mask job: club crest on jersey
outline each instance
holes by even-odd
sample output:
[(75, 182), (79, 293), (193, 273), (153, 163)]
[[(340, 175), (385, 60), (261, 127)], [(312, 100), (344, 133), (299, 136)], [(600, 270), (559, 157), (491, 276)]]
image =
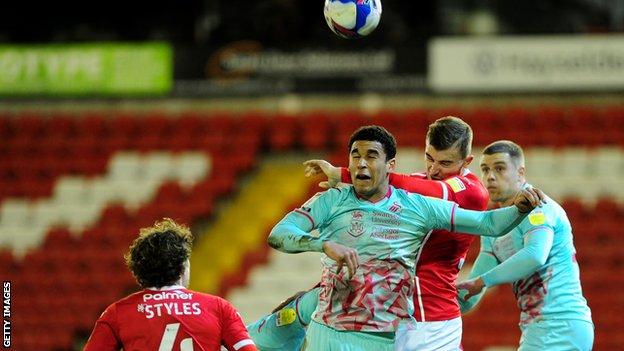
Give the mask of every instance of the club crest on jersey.
[(352, 212), (352, 219), (350, 223), (351, 227), (348, 231), (349, 234), (354, 237), (358, 237), (361, 236), (364, 232), (364, 225), (362, 221), (363, 217), (363, 213), (360, 211), (356, 211)]
[(389, 207), (389, 211), (396, 213), (400, 213), (402, 210), (402, 205), (397, 202), (394, 202), (390, 208)]

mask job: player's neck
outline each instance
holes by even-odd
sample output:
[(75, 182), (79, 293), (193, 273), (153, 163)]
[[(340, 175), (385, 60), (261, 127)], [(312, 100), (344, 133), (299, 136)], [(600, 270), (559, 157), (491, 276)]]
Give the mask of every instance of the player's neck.
[(368, 196), (363, 196), (359, 194), (358, 195), (359, 198), (368, 201), (372, 203), (374, 203), (378, 202), (387, 197), (390, 197), (391, 193), (390, 187), (389, 184), (385, 184), (380, 186), (377, 192), (367, 197)]

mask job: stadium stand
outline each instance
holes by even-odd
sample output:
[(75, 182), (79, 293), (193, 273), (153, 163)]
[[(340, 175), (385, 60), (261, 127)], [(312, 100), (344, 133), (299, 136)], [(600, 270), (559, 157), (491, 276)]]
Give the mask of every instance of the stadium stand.
[[(0, 150), (5, 157), (0, 162), (0, 268), (14, 282), (14, 344), (16, 350), (73, 350), (77, 336), (88, 332), (104, 307), (136, 286), (123, 264), (122, 254), (138, 229), (165, 215), (190, 224), (209, 219), (209, 228), (198, 236), (193, 263), (194, 285), (201, 290), (230, 296), (247, 320), (273, 308), (275, 303), (309, 284), (307, 280), (296, 280), (296, 276), (314, 279), (314, 254), (288, 266), (291, 257), (271, 256), (264, 241), (271, 224), (317, 189), (303, 177), (300, 166), (260, 162), (261, 156), (281, 157), (284, 151), (320, 152), (336, 163), (344, 166), (346, 141), (353, 129), (364, 124), (382, 124), (395, 133), (402, 148), (399, 152), (413, 158), (404, 171), (418, 170), (421, 163), (420, 150), (428, 122), (449, 112), (464, 117), (473, 127), (477, 147), (502, 138), (514, 139), (526, 148), (529, 179), (563, 203), (572, 221), (584, 287), (596, 324), (596, 350), (613, 350), (624, 344), (618, 332), (624, 322), (622, 305), (624, 281), (618, 272), (624, 264), (621, 254), (624, 186), (619, 176), (624, 169), (624, 106), (550, 106), (529, 108), (509, 106), (464, 108), (412, 109), (365, 115), (355, 111), (333, 112), (318, 110), (295, 115), (272, 115), (258, 111), (241, 113), (196, 111), (172, 114), (144, 112), (107, 114), (96, 110), (78, 115), (53, 112), (21, 112), (0, 117)], [(482, 350), (489, 346), (516, 345), (519, 337), (517, 312), (509, 309), (515, 302), (508, 286), (495, 289), (477, 311), (465, 317), (465, 350)], [(227, 199), (215, 217), (217, 201)], [(494, 325), (500, 333), (489, 333)], [(475, 258), (474, 247), (468, 262)]]

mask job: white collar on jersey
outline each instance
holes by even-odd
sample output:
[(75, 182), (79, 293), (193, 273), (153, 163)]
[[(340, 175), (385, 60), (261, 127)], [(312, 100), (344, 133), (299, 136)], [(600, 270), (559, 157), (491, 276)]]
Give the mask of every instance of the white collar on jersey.
[(146, 289), (148, 290), (161, 291), (175, 290), (180, 289), (186, 289), (184, 286), (180, 285), (172, 285), (170, 286), (165, 286), (158, 288), (154, 287), (150, 287)]

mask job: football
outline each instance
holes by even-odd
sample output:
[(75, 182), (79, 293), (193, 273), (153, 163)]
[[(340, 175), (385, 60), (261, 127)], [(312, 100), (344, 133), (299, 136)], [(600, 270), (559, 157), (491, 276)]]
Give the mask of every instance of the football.
[(354, 39), (368, 35), (378, 26), (382, 11), (382, 6), (380, 0), (325, 0), (324, 15), (329, 27), (334, 33), (343, 38)]

